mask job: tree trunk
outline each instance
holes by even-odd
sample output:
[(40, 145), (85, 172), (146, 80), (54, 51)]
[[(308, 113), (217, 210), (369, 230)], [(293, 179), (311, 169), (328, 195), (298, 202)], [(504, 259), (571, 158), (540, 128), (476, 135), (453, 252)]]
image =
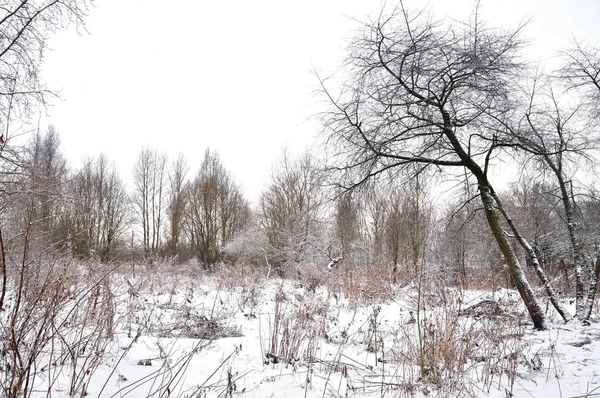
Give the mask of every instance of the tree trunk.
[(533, 291), (527, 281), (525, 275), (514, 250), (510, 244), (500, 222), (496, 209), (491, 187), (487, 181), (480, 179), (479, 184), (480, 194), (487, 220), (493, 235), (497, 242), (507, 264), (512, 278), (534, 324), (534, 328), (540, 330), (545, 330), (548, 328), (546, 319), (542, 308), (538, 302)]
[[(462, 161), (467, 169), (477, 178), (480, 194), (487, 220), (493, 235), (500, 249), (509, 268), (510, 274), (525, 305), (534, 324), (534, 328), (540, 330), (547, 330), (547, 322), (542, 309), (537, 300), (533, 291), (528, 282), (514, 250), (507, 238), (505, 232), (502, 227), (496, 208), (497, 201), (495, 200), (492, 187), (487, 178), (486, 173), (473, 159), (469, 153), (464, 149), (454, 133), (451, 120), (447, 111), (443, 110), (442, 113), (444, 120), (444, 133), (450, 142), (456, 153)], [(490, 156), (493, 146), (488, 154)]]
[(563, 178), (561, 162), (556, 166), (548, 160), (548, 156), (546, 160), (556, 175), (561, 192), (561, 197), (565, 214), (565, 220), (570, 240), (573, 258), (575, 272), (576, 292), (576, 311), (575, 316), (584, 320), (584, 308), (588, 305), (584, 301), (584, 286), (582, 273), (583, 265), (585, 261), (585, 256), (576, 228), (574, 212), (574, 199), (567, 189), (567, 183)]
[(536, 253), (532, 246), (521, 236), (512, 219), (505, 210), (499, 197), (492, 190), (491, 194), (495, 201), (498, 209), (506, 221), (513, 234), (522, 248), (523, 248), (531, 260), (531, 264), (534, 269), (553, 305), (565, 322), (569, 322), (572, 318), (572, 317), (560, 301), (546, 274), (540, 264)]
[(598, 253), (596, 259), (592, 276), (590, 283), (587, 299), (581, 315), (581, 319), (586, 320), (590, 318), (594, 303), (599, 277), (600, 279), (600, 253)]

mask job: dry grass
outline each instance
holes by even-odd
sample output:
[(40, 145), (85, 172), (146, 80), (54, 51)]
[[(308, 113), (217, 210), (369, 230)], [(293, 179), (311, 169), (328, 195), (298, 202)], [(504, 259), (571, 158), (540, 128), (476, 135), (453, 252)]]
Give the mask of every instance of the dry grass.
[(267, 338), (263, 343), (263, 348), (265, 364), (274, 364), (281, 363), (294, 366), (299, 362), (305, 363), (315, 358), (317, 345), (313, 344), (323, 338), (325, 334), (329, 307), (327, 300), (320, 294), (308, 289), (286, 289), (282, 283), (277, 290), (275, 296), (273, 313), (267, 315)]
[(112, 268), (104, 266), (75, 265), (71, 260), (40, 253), (34, 260), (11, 263), (12, 274), (8, 281), (7, 298), (0, 320), (0, 337), (3, 349), (0, 359), (0, 389), (4, 397), (15, 397), (31, 394), (32, 389), (45, 379), (51, 387), (62, 373), (70, 375), (68, 389), (70, 396), (85, 394), (90, 374), (99, 366), (108, 343), (113, 337), (116, 322), (115, 315), (116, 301), (111, 280)]
[[(501, 309), (501, 313), (468, 315), (464, 310), (478, 301), (466, 302), (466, 292), (459, 287), (449, 285), (431, 269), (426, 269), (422, 284), (416, 285), (409, 274), (396, 274), (396, 285), (388, 266), (376, 266), (366, 269), (351, 264), (323, 273), (309, 268), (294, 281), (268, 278), (265, 267), (219, 267), (209, 276), (194, 264), (137, 266), (133, 276), (129, 264), (113, 269), (100, 267), (96, 264), (78, 265), (60, 263), (62, 270), (28, 281), (32, 303), (23, 308), (36, 308), (31, 317), (49, 319), (45, 330), (20, 318), (23, 342), (18, 348), (21, 354), (32, 354), (31, 378), (43, 373), (55, 379), (63, 372), (71, 374), (70, 391), (84, 394), (91, 373), (101, 364), (114, 333), (126, 333), (134, 343), (140, 335), (174, 338), (187, 337), (203, 342), (239, 334), (241, 330), (228, 326), (227, 321), (243, 314), (248, 319), (259, 318), (264, 365), (268, 368), (292, 368), (294, 372), (306, 372), (305, 389), (314, 388), (310, 381), (318, 375), (326, 381), (321, 391), (326, 395), (347, 396), (375, 394), (397, 397), (412, 396), (417, 390), (432, 396), (457, 396), (476, 397), (495, 389), (505, 389), (510, 393), (515, 382), (522, 374), (540, 369), (539, 358), (529, 352), (523, 338), (525, 326), (517, 299), (492, 297)], [(181, 382), (179, 374), (186, 370), (194, 350), (169, 361), (171, 346), (161, 348), (161, 365), (154, 376), (153, 389), (159, 395)], [(236, 380), (234, 372), (236, 353), (215, 365), (218, 371), (202, 388), (217, 388), (226, 396), (235, 396)], [(397, 306), (401, 316), (391, 324), (386, 317), (385, 306)], [(37, 345), (23, 345), (41, 330), (44, 337)], [(41, 312), (40, 299), (52, 304), (53, 312)], [(14, 389), (6, 373), (1, 372), (5, 390)], [(4, 368), (17, 357), (8, 355), (0, 359)], [(133, 380), (123, 392), (133, 391), (137, 386)], [(8, 331), (10, 318), (5, 318), (3, 331)], [(321, 355), (325, 344), (332, 356)], [(18, 387), (22, 392), (31, 387), (24, 384)], [(207, 345), (202, 342), (196, 349), (204, 349)]]

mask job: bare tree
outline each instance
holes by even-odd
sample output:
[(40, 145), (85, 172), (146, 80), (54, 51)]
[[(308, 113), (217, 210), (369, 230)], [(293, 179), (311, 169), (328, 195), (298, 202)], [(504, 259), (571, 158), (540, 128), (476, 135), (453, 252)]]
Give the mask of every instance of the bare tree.
[(267, 251), (273, 265), (282, 273), (284, 265), (300, 264), (311, 251), (324, 250), (316, 247), (317, 230), (322, 216), (324, 199), (322, 191), (323, 177), (322, 173), (316, 166), (312, 157), (307, 153), (294, 160), (285, 151), (280, 162), (273, 171), (270, 182), (264, 190), (259, 200), (261, 224), (269, 243)]
[(385, 226), (388, 215), (388, 202), (382, 193), (374, 187), (365, 198), (366, 204), (365, 204), (367, 216), (367, 230), (369, 235), (371, 246), (371, 264), (379, 263), (385, 260), (386, 240), (385, 236), (387, 232)]
[(88, 159), (83, 161), (81, 168), (75, 172), (74, 176), (70, 180), (67, 189), (72, 200), (70, 202), (72, 205), (68, 212), (69, 216), (68, 220), (69, 238), (72, 255), (82, 258), (86, 258), (90, 256), (94, 249), (95, 243), (96, 221), (97, 217), (95, 173), (93, 163), (93, 159)]
[(369, 233), (372, 246), (371, 256), (376, 263), (390, 264), (391, 273), (394, 282), (396, 284), (399, 270), (404, 270), (407, 275), (416, 275), (419, 266), (425, 255), (426, 243), (429, 235), (432, 210), (429, 197), (427, 177), (419, 176), (401, 186), (395, 181), (381, 182), (367, 188), (365, 200), (369, 202), (368, 206)]
[(167, 207), (167, 217), (169, 224), (169, 236), (168, 243), (171, 255), (175, 256), (179, 254), (179, 249), (187, 203), (187, 187), (186, 178), (189, 168), (182, 154), (173, 162), (169, 176), (169, 195)]
[(143, 242), (142, 240), (144, 251), (148, 254), (156, 254), (160, 248), (166, 189), (167, 176), (166, 173), (167, 156), (164, 154), (159, 154), (156, 149), (145, 147), (141, 151), (134, 166), (134, 183), (133, 204), (142, 228)]
[[(600, 137), (598, 126), (598, 121), (600, 117), (600, 50), (583, 42), (575, 41), (572, 47), (562, 52), (563, 65), (557, 74), (562, 84), (572, 93), (576, 95), (583, 109), (587, 111), (588, 119), (582, 132), (583, 136), (589, 138), (584, 140), (586, 147), (581, 149), (589, 149), (591, 141), (597, 150)], [(582, 286), (578, 286), (577, 301), (577, 316), (587, 320), (591, 314), (593, 304), (595, 300), (597, 286), (600, 275), (600, 251), (596, 249), (596, 259), (592, 267), (590, 284), (585, 302), (580, 291)], [(574, 255), (581, 258), (582, 254), (574, 251), (580, 247), (575, 228), (576, 223), (568, 224)], [(563, 199), (566, 214), (568, 207), (574, 207), (574, 197), (567, 192), (567, 200)], [(554, 124), (560, 126), (560, 119)]]
[[(476, 216), (476, 211), (473, 201), (468, 200), (474, 196), (468, 190), (469, 186), (466, 186), (467, 190), (464, 194), (453, 200), (445, 210), (442, 226), (438, 232), (436, 242), (436, 251), (437, 259), (442, 267), (444, 274), (454, 279), (462, 285), (467, 287), (468, 281), (468, 269), (471, 252), (477, 247), (481, 247), (484, 234), (479, 234), (479, 231), (474, 226), (475, 223), (479, 223), (484, 220), (478, 219), (472, 222)], [(479, 255), (478, 264), (484, 263)], [(477, 233), (477, 243), (473, 237)]]
[(108, 162), (104, 155), (100, 155), (97, 165), (98, 201), (99, 208), (98, 215), (97, 251), (101, 257), (101, 261), (106, 262), (111, 260), (119, 239), (123, 236), (126, 226), (126, 222), (129, 212), (129, 198), (126, 192), (125, 186), (119, 174), (115, 163), (105, 166)]
[(364, 239), (365, 232), (365, 221), (363, 205), (360, 199), (352, 195), (352, 193), (343, 193), (335, 199), (334, 220), (334, 239), (339, 245), (339, 253), (335, 253), (341, 258), (355, 257), (358, 246), (361, 246)]
[[(81, 0), (0, 0), (0, 171), (2, 187), (0, 199), (2, 211), (12, 207), (10, 213), (21, 217), (21, 231), (9, 239), (0, 239), (3, 268), (3, 299), (6, 288), (7, 258), (15, 272), (11, 281), (14, 297), (2, 320), (2, 347), (10, 347), (2, 357), (2, 374), (0, 388), (5, 397), (29, 397), (38, 386), (37, 375), (41, 358), (52, 357), (53, 346), (59, 342), (51, 337), (65, 333), (55, 316), (66, 313), (64, 303), (68, 302), (70, 285), (64, 282), (68, 278), (52, 266), (32, 267), (35, 261), (41, 263), (41, 254), (47, 247), (33, 249), (35, 239), (44, 243), (37, 231), (44, 230), (55, 238), (61, 215), (68, 201), (57, 194), (64, 193), (64, 160), (58, 151), (58, 136), (52, 131), (43, 137), (35, 136), (31, 147), (21, 148), (12, 144), (14, 135), (26, 131), (32, 115), (37, 114), (50, 92), (40, 80), (40, 68), (46, 49), (46, 43), (51, 34), (73, 22), (80, 26), (91, 1)], [(3, 211), (0, 230), (5, 230), (7, 213)]]
[[(523, 107), (505, 115), (501, 120), (503, 146), (534, 157), (530, 159), (537, 162), (538, 168), (543, 177), (547, 173), (556, 189), (556, 195), (560, 200), (560, 215), (563, 219), (571, 249), (571, 260), (574, 266), (576, 290), (576, 317), (584, 319), (590, 316), (595, 292), (588, 290), (591, 300), (586, 300), (585, 293), (584, 272), (588, 272), (593, 266), (593, 260), (587, 259), (585, 246), (577, 229), (582, 220), (578, 217), (576, 200), (577, 184), (576, 175), (583, 162), (592, 161), (592, 152), (599, 148), (600, 136), (592, 121), (597, 117), (597, 106), (589, 97), (597, 87), (597, 76), (593, 74), (593, 53), (586, 54), (581, 46), (577, 46), (577, 50), (564, 54), (568, 64), (562, 69), (559, 83), (567, 83), (570, 90), (580, 89), (581, 102), (573, 104), (573, 97), (564, 99), (555, 89), (556, 79), (546, 76), (536, 76), (526, 94)], [(538, 263), (535, 253), (526, 248), (534, 266)]]
[(108, 262), (112, 258), (118, 242), (125, 232), (125, 222), (129, 214), (129, 199), (126, 193), (125, 187), (114, 163), (110, 163), (106, 156), (102, 154), (96, 159), (88, 159), (84, 161), (81, 169), (77, 170), (67, 185), (67, 194), (70, 205), (63, 216), (68, 233), (66, 240), (71, 249), (73, 255), (84, 259), (98, 253), (102, 262)]
[(518, 126), (510, 125), (508, 121), (502, 124), (509, 132), (510, 140), (506, 145), (515, 146), (521, 151), (535, 155), (537, 160), (550, 172), (558, 189), (558, 194), (561, 199), (565, 222), (569, 234), (575, 271), (576, 287), (576, 316), (582, 316), (584, 305), (584, 287), (582, 277), (582, 270), (584, 266), (585, 258), (583, 247), (576, 229), (575, 199), (572, 181), (570, 175), (574, 174), (578, 160), (585, 160), (588, 151), (594, 147), (593, 136), (577, 128), (578, 123), (577, 118), (579, 106), (569, 109), (562, 107), (549, 81), (545, 80), (541, 82), (535, 80), (531, 92), (527, 107), (519, 121)]
[(417, 275), (420, 263), (425, 256), (426, 244), (432, 219), (432, 209), (428, 196), (426, 178), (418, 176), (408, 182), (403, 191), (396, 189), (389, 196), (389, 211), (386, 223), (386, 239), (388, 243), (388, 250), (393, 266), (393, 279), (396, 281), (399, 264), (403, 263), (409, 274)]
[(241, 231), (250, 219), (250, 208), (248, 202), (244, 199), (240, 189), (222, 163), (218, 155), (207, 149), (198, 174), (190, 186), (188, 192), (188, 226), (192, 248), (195, 253), (204, 265), (205, 269), (209, 269), (211, 265), (220, 260), (223, 246), (231, 240), (237, 232)]
[(575, 40), (571, 48), (564, 50), (560, 53), (563, 66), (554, 74), (559, 78), (561, 83), (571, 92), (574, 93), (585, 107), (592, 119), (596, 121), (600, 114), (600, 51), (599, 49), (584, 42)]
[(45, 104), (46, 97), (52, 94), (41, 81), (40, 76), (41, 64), (47, 48), (47, 41), (52, 34), (72, 23), (83, 26), (83, 19), (87, 14), (91, 0), (42, 0), (38, 1), (0, 0), (0, 135), (5, 143), (10, 140), (11, 132), (20, 131), (33, 115), (39, 111), (41, 105)]
[(350, 189), (382, 174), (432, 167), (441, 170), (456, 169), (475, 181), (488, 224), (508, 266), (512, 278), (537, 329), (547, 329), (546, 316), (527, 279), (505, 229), (506, 224), (513, 233), (517, 230), (494, 189), (488, 175), (490, 162), (498, 151), (496, 134), (485, 125), (491, 115), (504, 112), (510, 105), (509, 99), (522, 67), (519, 57), (523, 44), (519, 37), (521, 27), (514, 31), (504, 31), (488, 28), (477, 18), (477, 9), (471, 21), (461, 25), (434, 21), (424, 13), (410, 14), (402, 5), (389, 14), (364, 24), (362, 34), (351, 43), (347, 64), (349, 77), (340, 92), (333, 93), (322, 80), (325, 93), (333, 108), (323, 116), (329, 146), (332, 150), (333, 169), (340, 171), (343, 186)]
[(64, 183), (67, 178), (67, 166), (66, 161), (60, 150), (60, 137), (52, 124), (44, 134), (35, 134), (27, 147), (27, 154), (24, 160), (29, 180), (28, 186), (31, 193), (27, 195), (33, 200), (33, 212), (32, 217), (37, 230), (43, 234), (48, 244), (60, 242), (64, 235), (60, 232), (59, 217), (62, 206), (64, 190)]
[[(24, 133), (32, 115), (36, 114), (45, 103), (46, 97), (52, 93), (45, 87), (40, 78), (40, 69), (47, 47), (47, 41), (52, 34), (74, 22), (81, 27), (92, 0), (68, 0), (64, 1), (50, 0), (32, 1), (10, 0), (0, 0), (0, 7), (0, 181), (0, 207), (4, 210), (27, 189), (23, 183), (25, 179), (31, 177), (30, 169), (26, 171), (24, 162), (27, 157), (27, 151), (12, 143), (11, 139), (15, 133)], [(8, 226), (3, 223), (0, 230)]]

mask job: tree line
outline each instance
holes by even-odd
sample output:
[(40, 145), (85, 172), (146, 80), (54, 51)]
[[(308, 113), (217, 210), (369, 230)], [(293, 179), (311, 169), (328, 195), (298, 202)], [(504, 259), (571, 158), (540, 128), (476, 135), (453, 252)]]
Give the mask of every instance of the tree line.
[[(172, 160), (149, 146), (140, 150), (132, 172), (132, 185), (128, 191), (115, 165), (105, 155), (83, 160), (79, 168), (71, 169), (60, 151), (58, 131), (51, 125), (44, 134), (36, 134), (20, 151), (25, 154), (21, 178), (13, 182), (14, 192), (5, 212), (5, 232), (11, 237), (19, 236), (26, 227), (38, 238), (40, 251), (50, 248), (79, 259), (96, 258), (103, 262), (135, 260), (139, 262), (168, 259), (181, 263), (195, 258), (206, 271), (221, 263), (263, 266), (281, 274), (298, 275), (304, 268), (317, 266), (324, 273), (330, 263), (343, 267), (383, 268), (393, 282), (416, 276), (422, 264), (429, 264), (444, 274), (447, 281), (468, 287), (472, 279), (483, 278), (482, 282), (514, 283), (505, 255), (486, 225), (486, 209), (476, 202), (480, 195), (479, 188), (467, 179), (449, 190), (437, 187), (446, 178), (437, 171), (411, 169), (410, 178), (385, 178), (348, 190), (331, 180), (332, 171), (308, 153), (293, 156), (284, 151), (274, 166), (267, 184), (253, 206), (216, 152), (207, 149), (198, 170), (192, 174), (183, 156)], [(576, 180), (570, 180), (569, 192), (575, 199), (573, 213), (567, 217), (561, 187), (541, 169), (533, 168), (502, 192), (492, 194), (503, 206), (491, 206), (509, 219), (498, 221), (516, 260), (537, 272), (556, 298), (555, 284), (566, 294), (593, 283), (597, 254), (599, 196), (585, 183), (576, 191)], [(574, 228), (582, 258), (578, 271), (571, 235)], [(441, 193), (447, 198), (442, 203), (438, 199)], [(567, 224), (570, 218), (576, 227)]]
[[(91, 2), (82, 0), (29, 2), (4, 0), (0, 28), (0, 248), (4, 296), (9, 266), (22, 275), (42, 254), (51, 251), (79, 259), (156, 261), (166, 257), (184, 261), (194, 258), (208, 271), (219, 263), (265, 265), (270, 272), (300, 274), (310, 266), (381, 269), (395, 282), (428, 269), (440, 270), (446, 279), (466, 285), (498, 275), (517, 289), (536, 328), (547, 329), (547, 321), (536, 287), (541, 287), (563, 320), (590, 318), (600, 272), (598, 233), (598, 195), (594, 187), (599, 133), (600, 51), (583, 40), (558, 53), (559, 66), (548, 71), (529, 60), (523, 35), (526, 24), (510, 29), (490, 27), (481, 19), (478, 5), (466, 21), (436, 20), (427, 10), (414, 12), (400, 4), (383, 10), (378, 18), (365, 21), (348, 47), (347, 59), (331, 80), (317, 75), (326, 104), (321, 115), (325, 157), (282, 155), (254, 207), (216, 153), (207, 149), (199, 169), (192, 174), (184, 158), (171, 160), (153, 148), (142, 148), (132, 171), (133, 186), (128, 190), (114, 164), (104, 154), (85, 160), (73, 170), (60, 151), (60, 139), (55, 127), (33, 134), (25, 145), (17, 145), (15, 139), (52, 94), (38, 77), (49, 35), (70, 24), (81, 26)], [(493, 170), (501, 162), (514, 163), (519, 179), (505, 191), (496, 186)], [(575, 294), (575, 314), (566, 309), (560, 293)], [(437, 199), (448, 184), (453, 185), (442, 206)]]

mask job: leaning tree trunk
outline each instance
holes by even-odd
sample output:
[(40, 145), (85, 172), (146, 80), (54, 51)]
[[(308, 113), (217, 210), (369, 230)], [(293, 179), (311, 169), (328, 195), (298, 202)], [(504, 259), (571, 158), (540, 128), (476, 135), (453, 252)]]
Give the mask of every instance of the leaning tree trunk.
[(592, 276), (589, 287), (588, 296), (583, 309), (581, 319), (586, 320), (590, 318), (594, 303), (598, 284), (598, 281), (600, 277), (600, 253), (597, 253), (596, 259)]
[(540, 306), (531, 287), (527, 281), (523, 270), (519, 262), (515, 252), (502, 228), (498, 214), (496, 210), (495, 201), (492, 195), (492, 191), (491, 187), (487, 181), (481, 180), (479, 182), (480, 194), (487, 220), (493, 235), (497, 242), (506, 262), (508, 265), (510, 274), (533, 322), (535, 329), (542, 330), (546, 330), (548, 326), (542, 307)]
[(565, 322), (569, 322), (572, 318), (568, 311), (560, 301), (557, 296), (557, 294), (546, 274), (542, 268), (534, 249), (528, 242), (519, 232), (512, 219), (505, 210), (500, 199), (493, 190), (491, 194), (495, 201), (498, 209), (506, 221), (512, 233), (520, 245), (531, 259), (533, 267), (545, 290), (551, 302), (557, 311), (561, 316)]
[[(463, 163), (466, 168), (477, 178), (480, 194), (488, 224), (509, 268), (513, 283), (515, 284), (533, 322), (535, 329), (544, 330), (548, 329), (546, 318), (542, 308), (538, 302), (532, 289), (528, 282), (514, 250), (509, 241), (502, 227), (496, 208), (496, 202), (493, 196), (493, 189), (487, 178), (486, 173), (473, 159), (469, 153), (463, 147), (456, 136), (454, 130), (450, 116), (447, 111), (442, 110), (442, 114), (444, 122), (444, 134)], [(488, 153), (488, 157), (491, 153), (492, 147)]]
[(575, 272), (576, 292), (576, 318), (585, 319), (584, 314), (587, 302), (584, 302), (584, 286), (582, 273), (583, 265), (585, 261), (585, 257), (583, 250), (576, 228), (574, 206), (574, 199), (567, 189), (567, 183), (563, 177), (561, 163), (556, 167), (552, 162), (551, 167), (556, 175), (559, 184), (563, 206), (565, 213), (565, 221), (569, 236), (573, 258)]

